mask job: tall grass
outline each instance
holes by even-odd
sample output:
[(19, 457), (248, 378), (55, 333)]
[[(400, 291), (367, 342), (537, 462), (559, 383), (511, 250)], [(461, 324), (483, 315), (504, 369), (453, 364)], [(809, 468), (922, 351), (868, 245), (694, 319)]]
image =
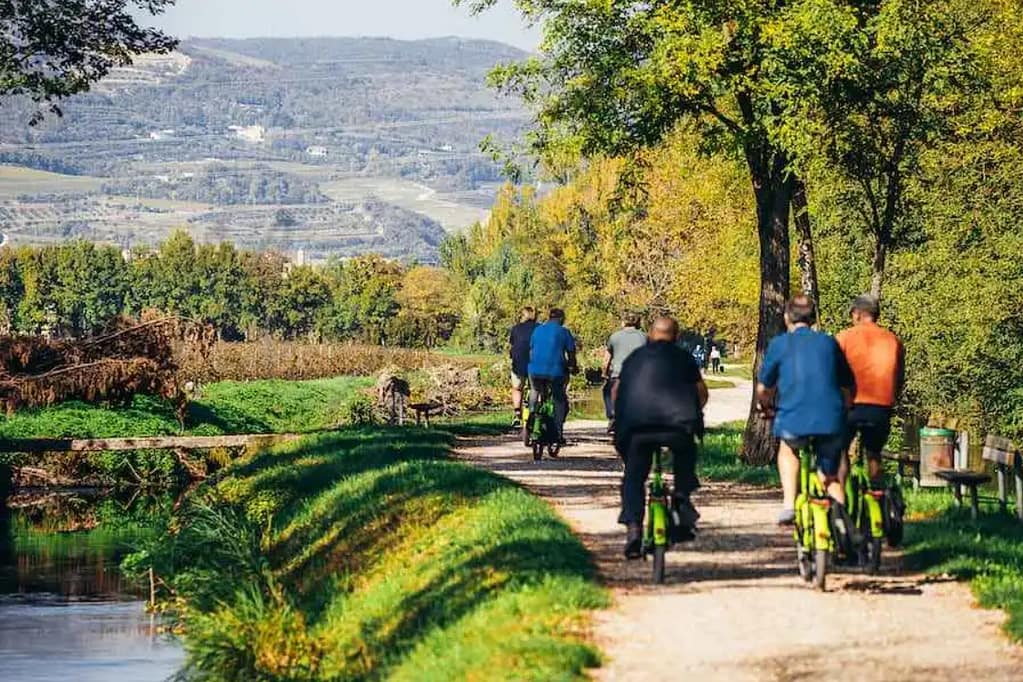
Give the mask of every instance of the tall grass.
[[(487, 679), (541, 680), (578, 678), (599, 659), (583, 635), (586, 611), (606, 604), (606, 594), (594, 583), (594, 567), (580, 542), (547, 505), (502, 478), (446, 459), (451, 435), (439, 430), (358, 429), (318, 436), (240, 461), (192, 496), (175, 541), (134, 559), (136, 569), (151, 562), (181, 599), (189, 679), (271, 679), (346, 680), (390, 678), (416, 680)], [(217, 546), (217, 539), (230, 536), (241, 539)]]

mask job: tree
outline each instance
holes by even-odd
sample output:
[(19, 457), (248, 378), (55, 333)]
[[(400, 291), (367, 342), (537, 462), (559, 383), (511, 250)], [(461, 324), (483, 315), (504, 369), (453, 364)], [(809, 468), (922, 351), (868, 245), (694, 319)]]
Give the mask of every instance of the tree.
[(387, 326), (398, 310), (396, 298), (403, 272), (399, 263), (371, 254), (333, 263), (325, 272), (331, 289), (331, 302), (322, 322), (322, 328), (326, 336), (338, 339), (357, 339), (376, 344), (387, 342)]
[[(823, 56), (815, 76), (792, 85), (799, 96), (794, 99), (804, 125), (784, 129), (785, 142), (818, 174), (837, 173), (846, 186), (844, 202), (855, 208), (855, 217), (870, 240), (871, 294), (880, 300), (887, 261), (891, 251), (912, 241), (914, 229), (906, 203), (906, 182), (918, 171), (921, 151), (954, 132), (958, 113), (970, 108), (977, 94), (989, 90), (974, 37), (976, 32), (1000, 23), (986, 0), (934, 0), (930, 2), (888, 1), (871, 8), (850, 5), (830, 13), (832, 29), (826, 32), (804, 31), (805, 43), (792, 52), (811, 51)], [(819, 16), (807, 15), (806, 21), (821, 21)]]
[[(133, 57), (145, 53), (167, 53), (176, 46), (177, 41), (157, 30), (139, 25), (133, 13), (140, 9), (152, 15), (160, 14), (176, 0), (62, 0), (58, 2), (39, 2), (35, 0), (0, 0), (0, 95), (27, 95), (35, 102), (47, 104), (53, 113), (60, 115), (59, 101), (72, 95), (88, 90), (91, 84), (100, 80), (114, 67), (131, 64)], [(42, 118), (42, 112), (37, 112), (32, 119), (33, 124)]]
[(396, 299), (401, 309), (396, 322), (412, 333), (402, 345), (424, 345), (432, 348), (440, 341), (449, 339), (458, 319), (459, 305), (458, 290), (454, 277), (447, 271), (436, 267), (421, 266), (412, 268), (405, 273)]
[[(491, 77), (501, 90), (516, 93), (535, 109), (535, 129), (530, 140), (537, 153), (564, 148), (564, 140), (574, 141), (583, 155), (605, 154), (624, 155), (658, 143), (684, 120), (696, 121), (705, 148), (735, 151), (745, 160), (753, 190), (759, 246), (760, 291), (756, 365), (769, 340), (783, 330), (783, 308), (789, 293), (789, 218), (794, 182), (791, 153), (778, 143), (780, 129), (788, 123), (792, 108), (789, 84), (806, 78), (813, 55), (791, 55), (791, 32), (804, 29), (792, 7), (803, 3), (704, 0), (636, 2), (631, 0), (567, 3), (556, 0), (518, 0), (517, 5), (529, 20), (543, 24), (544, 36), (540, 55), (525, 62), (501, 67)], [(774, 443), (769, 426), (752, 405), (744, 443), (744, 455), (749, 461), (764, 462), (773, 458)], [(492, 6), (495, 0), (454, 0), (478, 12)]]

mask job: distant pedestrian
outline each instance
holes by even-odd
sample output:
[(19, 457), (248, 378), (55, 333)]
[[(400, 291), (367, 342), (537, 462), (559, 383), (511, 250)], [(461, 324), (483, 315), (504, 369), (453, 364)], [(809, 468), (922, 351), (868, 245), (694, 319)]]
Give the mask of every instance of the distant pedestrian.
[(711, 346), (710, 356), (712, 372), (716, 374), (723, 370), (721, 363), (721, 352), (717, 345)]
[(640, 329), (640, 317), (637, 313), (629, 312), (622, 317), (622, 328), (610, 336), (605, 348), (605, 360), (603, 368), (603, 375), (605, 379), (603, 394), (609, 434), (614, 432), (614, 406), (612, 397), (624, 363), (629, 356), (638, 349), (646, 345), (647, 337)]

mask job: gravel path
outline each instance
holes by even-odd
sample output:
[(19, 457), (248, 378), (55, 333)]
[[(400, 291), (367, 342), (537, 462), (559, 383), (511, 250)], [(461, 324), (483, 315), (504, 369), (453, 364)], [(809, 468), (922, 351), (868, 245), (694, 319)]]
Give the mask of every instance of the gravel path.
[[(554, 505), (593, 552), (602, 577), (614, 592), (615, 606), (597, 615), (593, 636), (606, 655), (605, 666), (594, 673), (596, 680), (719, 680), (733, 682), (772, 680), (834, 679), (904, 681), (1023, 680), (1023, 651), (1009, 644), (998, 630), (1004, 614), (976, 608), (966, 585), (902, 571), (896, 556), (886, 556), (882, 576), (870, 577), (853, 572), (829, 574), (829, 592), (822, 594), (807, 588), (796, 576), (791, 537), (771, 524), (779, 502), (778, 492), (728, 484), (706, 484), (694, 498), (702, 515), (699, 540), (669, 554), (666, 586), (650, 586), (650, 563), (625, 561), (621, 556), (623, 530), (616, 523), (621, 467), (599, 422), (573, 422), (568, 429), (570, 444), (559, 459), (533, 463), (527, 451), (512, 439), (464, 442), (459, 455), (519, 482)], [(745, 418), (750, 386), (745, 382), (734, 389), (713, 390), (706, 418), (710, 425)]]

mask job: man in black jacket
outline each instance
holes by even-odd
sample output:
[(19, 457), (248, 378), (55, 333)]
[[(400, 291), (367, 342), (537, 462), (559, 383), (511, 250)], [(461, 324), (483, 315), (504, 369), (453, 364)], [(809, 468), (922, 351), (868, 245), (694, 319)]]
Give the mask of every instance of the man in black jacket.
[(519, 323), (512, 327), (509, 334), (510, 356), (512, 365), (511, 374), (511, 395), (514, 414), (513, 421), (513, 428), (519, 428), (521, 424), (521, 416), (523, 401), (523, 389), (528, 377), (528, 366), (530, 358), (530, 342), (533, 332), (537, 326), (535, 309), (527, 306), (522, 309)]
[(615, 444), (625, 463), (625, 473), (621, 491), (622, 509), (619, 522), (627, 526), (626, 557), (639, 559), (642, 549), (642, 526), (645, 509), (645, 483), (651, 469), (653, 456), (664, 446), (673, 452), (675, 494), (674, 509), (682, 523), (678, 539), (692, 539), (698, 514), (690, 501), (690, 495), (699, 485), (695, 471), (696, 439), (703, 434), (703, 408), (708, 398), (708, 391), (693, 355), (677, 345), (679, 326), (673, 318), (660, 317), (650, 327), (648, 344), (630, 355), (623, 366), (615, 396), (617, 430)]

